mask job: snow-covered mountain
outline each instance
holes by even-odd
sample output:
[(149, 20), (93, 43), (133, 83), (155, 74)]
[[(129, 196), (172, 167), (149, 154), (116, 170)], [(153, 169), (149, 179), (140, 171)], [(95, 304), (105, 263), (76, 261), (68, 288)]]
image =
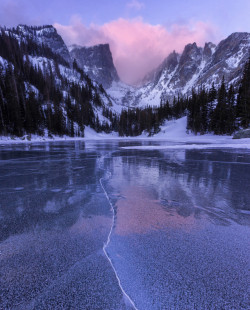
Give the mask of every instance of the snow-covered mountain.
[(84, 70), (88, 75), (92, 79), (96, 81), (104, 86), (104, 88), (110, 88), (113, 82), (119, 82), (119, 78), (115, 67), (113, 61), (112, 55), (110, 49), (109, 44), (101, 44), (91, 47), (83, 47), (76, 45), (71, 45), (69, 48), (72, 59), (75, 59), (80, 68)]
[(186, 45), (181, 55), (174, 51), (169, 55), (165, 59), (160, 66), (145, 76), (141, 83), (141, 87), (135, 87), (124, 83), (120, 80), (115, 67), (109, 45), (107, 44), (102, 44), (90, 47), (84, 47), (77, 45), (72, 45), (67, 48), (63, 40), (56, 30), (53, 26), (31, 27), (21, 25), (17, 27), (21, 35), (32, 38), (39, 44), (44, 44), (49, 46), (53, 52), (59, 55), (72, 66), (74, 58), (79, 66), (95, 83), (102, 84), (109, 97), (109, 106), (111, 102), (115, 110), (119, 111), (124, 107), (144, 107), (148, 105), (155, 106), (159, 106), (162, 99), (172, 101), (174, 96), (183, 96), (190, 95), (192, 88), (198, 89), (200, 86), (211, 87), (213, 82), (216, 88), (220, 85), (223, 75), (227, 83), (237, 83), (241, 77), (244, 65), (250, 55), (250, 33), (242, 32), (233, 33), (228, 37), (220, 42), (217, 46), (211, 42), (206, 43), (204, 47), (200, 47), (195, 43)]
[(247, 60), (250, 55), (250, 33), (234, 33), (224, 40), (220, 42), (214, 51), (214, 53), (211, 58), (209, 58), (201, 74), (197, 80), (196, 85), (203, 84), (211, 85), (214, 81), (215, 85), (219, 85), (224, 75), (226, 82), (231, 83), (237, 83), (241, 77), (242, 71)]
[[(95, 81), (91, 80), (84, 70), (74, 65), (68, 49), (61, 37), (53, 26), (32, 27), (24, 25), (21, 25), (15, 28), (0, 28), (0, 116), (1, 114), (1, 103), (4, 110), (5, 103), (11, 101), (8, 97), (14, 91), (13, 97), (17, 98), (13, 103), (13, 108), (8, 103), (8, 108), (12, 109), (11, 113), (18, 108), (16, 124), (19, 121), (24, 124), (20, 125), (14, 134), (20, 135), (25, 129), (26, 123), (22, 121), (22, 115), (24, 109), (27, 118), (28, 113), (22, 105), (24, 101), (31, 101), (39, 106), (39, 111), (36, 111), (42, 123), (34, 131), (43, 131), (50, 130), (48, 125), (52, 118), (54, 118), (54, 123), (58, 121), (58, 134), (71, 132), (75, 134), (83, 135), (84, 125), (96, 126), (101, 128), (110, 122), (108, 115), (107, 109), (116, 110), (113, 106), (110, 98), (104, 89)], [(12, 128), (5, 130), (10, 133)], [(6, 121), (3, 125), (7, 129)]]
[(64, 60), (70, 64), (72, 64), (72, 59), (69, 53), (69, 51), (61, 36), (57, 33), (57, 31), (52, 25), (48, 25), (36, 27), (32, 27), (25, 25), (20, 25), (15, 28), (6, 30), (15, 35), (18, 40), (21, 40), (25, 38), (27, 39), (28, 38), (40, 45), (46, 45), (55, 53), (61, 56)]
[[(98, 132), (103, 130), (107, 132), (117, 131), (122, 135), (134, 135), (139, 134), (145, 130), (150, 134), (157, 133), (159, 122), (170, 116), (178, 117), (184, 113), (186, 106), (180, 105), (181, 109), (175, 105), (171, 108), (167, 105), (159, 107), (161, 102), (167, 99), (172, 100), (175, 95), (185, 97), (191, 93), (192, 88), (198, 88), (202, 86), (210, 88), (213, 82), (218, 88), (224, 76), (226, 83), (239, 84), (244, 66), (250, 54), (250, 33), (234, 33), (217, 45), (206, 43), (204, 47), (198, 47), (196, 43), (186, 45), (182, 54), (174, 52), (169, 55), (158, 68), (145, 77), (141, 87), (128, 86), (120, 80), (113, 62), (112, 56), (108, 43), (91, 47), (72, 46), (68, 49), (61, 37), (53, 26), (33, 27), (22, 25), (15, 28), (0, 28), (0, 132), (21, 136), (26, 133), (34, 133), (39, 135), (48, 133), (74, 135), (84, 135), (84, 126), (89, 126)], [(125, 108), (143, 108), (147, 106), (156, 106), (160, 109), (141, 109), (126, 111), (121, 111)]]
[[(217, 45), (210, 42), (206, 43), (204, 47), (198, 47), (196, 43), (186, 45), (181, 55), (174, 51), (169, 55), (166, 58), (159, 67), (145, 76), (141, 83), (140, 87), (131, 86), (124, 83), (120, 80), (113, 62), (112, 54), (108, 44), (102, 44), (90, 47), (83, 47), (78, 45), (74, 45), (67, 47), (61, 37), (53, 26), (30, 27), (25, 25), (21, 25), (14, 29), (8, 29), (5, 31), (11, 33), (19, 40), (23, 40), (28, 38), (38, 44), (48, 46), (53, 52), (61, 57), (69, 64), (69, 68), (60, 66), (60, 70), (69, 81), (79, 80), (79, 76), (73, 69), (73, 61), (76, 60), (77, 64), (84, 72), (96, 85), (102, 84), (107, 94), (104, 101), (115, 111), (119, 112), (124, 107), (144, 107), (148, 105), (155, 106), (159, 106), (162, 99), (167, 99), (172, 100), (174, 96), (185, 96), (191, 93), (192, 88), (198, 88), (202, 86), (209, 87), (214, 83), (216, 88), (220, 83), (224, 75), (226, 83), (237, 83), (241, 77), (244, 65), (250, 55), (250, 33), (242, 32), (234, 33)], [(42, 65), (46, 59), (33, 56), (29, 59), (35, 64)]]
[(115, 102), (132, 106), (159, 106), (162, 98), (172, 100), (174, 96), (185, 96), (191, 94), (192, 87), (196, 89), (202, 86), (209, 87), (214, 83), (215, 87), (219, 86), (224, 75), (226, 83), (232, 83), (236, 84), (240, 80), (245, 63), (250, 55), (250, 33), (234, 33), (217, 45), (210, 42), (206, 43), (204, 47), (198, 47), (196, 43), (186, 45), (182, 54), (174, 52), (169, 55), (158, 68), (146, 75), (142, 82), (142, 86), (138, 88), (125, 85), (120, 82), (114, 83), (107, 91)]

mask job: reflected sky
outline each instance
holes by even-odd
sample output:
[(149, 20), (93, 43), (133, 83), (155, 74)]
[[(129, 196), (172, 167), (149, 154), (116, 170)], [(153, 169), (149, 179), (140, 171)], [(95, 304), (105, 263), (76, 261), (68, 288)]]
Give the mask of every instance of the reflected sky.
[[(122, 191), (122, 198), (117, 201), (117, 217), (115, 233), (119, 235), (140, 234), (149, 233), (150, 231), (164, 229), (164, 227), (177, 228), (184, 230), (197, 229), (199, 224), (195, 220), (194, 215), (184, 216), (174, 212), (170, 212), (162, 207), (161, 201), (157, 200), (157, 197), (154, 197), (154, 193), (151, 193), (141, 186), (136, 187), (132, 186)], [(168, 201), (169, 206), (170, 204), (175, 202)]]
[(250, 185), (250, 150), (216, 149), (191, 150), (185, 149), (146, 150), (123, 149), (124, 146), (147, 145), (155, 146), (155, 141), (92, 141), (74, 142), (3, 146), (0, 151), (0, 309), (60, 309), (65, 308), (84, 309), (132, 309), (125, 301), (110, 264), (104, 254), (102, 248), (107, 239), (112, 223), (112, 210), (100, 184), (100, 178), (114, 208), (115, 221), (107, 251), (124, 288), (139, 309), (206, 309), (225, 308), (246, 309), (249, 301), (246, 293), (249, 279)]

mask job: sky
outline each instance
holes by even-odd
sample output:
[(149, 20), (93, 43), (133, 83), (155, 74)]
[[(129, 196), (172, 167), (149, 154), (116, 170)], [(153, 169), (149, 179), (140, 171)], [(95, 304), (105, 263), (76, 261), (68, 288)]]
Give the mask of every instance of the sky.
[(196, 42), (198, 46), (203, 46), (205, 42), (211, 41), (217, 43), (232, 33), (238, 31), (250, 32), (250, 0), (144, 0), (23, 0), (0, 0), (0, 25), (10, 27), (20, 24), (36, 25), (51, 24), (55, 26), (58, 32), (63, 38), (67, 45), (76, 44), (87, 46), (109, 42), (116, 68), (121, 79), (126, 82), (132, 84), (138, 81), (147, 73), (156, 68), (174, 49), (181, 54), (186, 44)]

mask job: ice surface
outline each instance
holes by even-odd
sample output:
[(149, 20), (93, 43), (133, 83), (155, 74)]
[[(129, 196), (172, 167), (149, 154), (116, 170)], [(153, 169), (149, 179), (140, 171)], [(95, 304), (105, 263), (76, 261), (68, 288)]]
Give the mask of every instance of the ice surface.
[(227, 148), (233, 148), (242, 149), (247, 148), (245, 149), (250, 149), (250, 143), (246, 143), (238, 144), (240, 143), (228, 144), (223, 144), (219, 143), (215, 144), (210, 143), (212, 144), (178, 144), (160, 145), (134, 146), (123, 147), (124, 149), (128, 149), (147, 150), (155, 150), (174, 149), (208, 149), (212, 148), (212, 149), (216, 148), (220, 149)]
[(99, 169), (98, 162), (101, 153), (91, 146), (85, 151), (85, 143), (77, 141), (72, 143), (63, 144), (57, 143), (47, 143), (30, 145), (27, 149), (26, 145), (14, 145), (1, 148), (0, 157), (0, 268), (0, 309), (7, 309), (102, 309), (129, 309), (125, 302), (113, 270), (102, 249), (111, 227), (112, 217), (109, 204), (99, 182), (100, 177), (105, 177), (105, 171)]
[[(246, 309), (249, 302), (247, 294), (249, 273), (250, 179), (250, 149), (210, 149), (164, 148), (167, 144), (180, 145), (176, 142), (155, 140), (101, 140), (87, 139), (83, 141), (67, 141), (6, 145), (1, 146), (0, 161), (0, 308), (7, 309), (135, 309)], [(163, 146), (159, 150), (145, 149), (155, 146)], [(170, 130), (173, 123), (165, 123), (166, 129)], [(87, 135), (96, 134), (87, 130)], [(135, 146), (141, 149), (126, 149)]]
[(250, 155), (248, 150), (239, 151), (231, 150), (174, 150), (166, 149), (159, 151), (124, 149), (115, 158), (110, 160), (110, 169), (114, 172), (108, 188), (108, 193), (112, 197), (116, 212), (116, 223), (108, 250), (124, 288), (134, 301), (138, 309), (237, 309), (246, 308), (249, 301), (247, 294), (249, 271), (249, 217), (250, 195), (249, 191)]

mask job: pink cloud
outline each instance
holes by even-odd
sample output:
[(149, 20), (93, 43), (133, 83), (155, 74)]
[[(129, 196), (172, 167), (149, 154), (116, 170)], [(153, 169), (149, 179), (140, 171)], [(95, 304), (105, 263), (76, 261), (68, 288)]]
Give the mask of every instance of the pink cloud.
[(58, 31), (69, 45), (74, 43), (85, 46), (89, 46), (104, 43), (109, 43), (111, 48), (115, 65), (119, 75), (122, 80), (128, 83), (133, 83), (144, 77), (144, 75), (155, 68), (174, 50), (181, 53), (186, 44), (195, 42), (202, 47), (206, 41), (217, 41), (216, 29), (213, 25), (200, 21), (182, 25), (174, 24), (168, 29), (161, 25), (152, 25), (145, 22), (140, 18), (129, 20), (121, 18), (110, 22), (100, 26), (93, 24), (86, 28), (79, 18), (74, 17), (70, 25), (67, 26), (59, 24), (54, 24)]

